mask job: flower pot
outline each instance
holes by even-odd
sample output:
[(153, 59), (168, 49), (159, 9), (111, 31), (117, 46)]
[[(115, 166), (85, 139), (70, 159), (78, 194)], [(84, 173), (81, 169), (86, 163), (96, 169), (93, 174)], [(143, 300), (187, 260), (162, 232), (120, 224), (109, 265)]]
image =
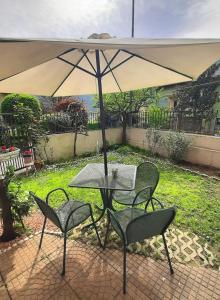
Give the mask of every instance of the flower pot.
[(0, 161), (4, 161), (14, 158), (18, 157), (20, 152), (20, 149), (16, 148), (15, 149), (15, 150), (10, 152), (8, 148), (6, 151), (7, 152), (4, 152), (0, 153)]
[(26, 165), (28, 165), (32, 163), (32, 156), (30, 155), (26, 156), (23, 156), (25, 166)]
[(38, 170), (42, 169), (44, 165), (44, 161), (40, 160), (36, 160), (34, 163), (36, 170)]

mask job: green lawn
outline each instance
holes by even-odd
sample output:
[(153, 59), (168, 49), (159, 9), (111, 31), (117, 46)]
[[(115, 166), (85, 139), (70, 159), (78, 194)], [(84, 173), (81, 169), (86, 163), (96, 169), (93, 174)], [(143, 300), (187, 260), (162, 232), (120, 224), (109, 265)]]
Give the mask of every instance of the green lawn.
[[(157, 188), (155, 194), (161, 201), (167, 205), (176, 205), (178, 208), (177, 216), (175, 222), (181, 229), (185, 228), (194, 232), (207, 239), (220, 251), (220, 183), (212, 179), (209, 179), (180, 169), (167, 161), (145, 157), (137, 153), (128, 152), (123, 154), (118, 152), (113, 152), (109, 153), (109, 161), (116, 161), (127, 164), (138, 164), (146, 159), (153, 160), (157, 165), (160, 170), (160, 180)], [(89, 162), (102, 161), (102, 157), (92, 157), (90, 158), (82, 159), (73, 164), (60, 165), (49, 170), (39, 172), (35, 175), (18, 179), (22, 182), (22, 188), (26, 190), (35, 192), (39, 196), (44, 198), (51, 189), (58, 187), (64, 187), (76, 199), (80, 199), (92, 203), (101, 204), (101, 200), (99, 191), (90, 189), (86, 189), (68, 188), (68, 184), (71, 180), (80, 170), (84, 166)], [(53, 206), (60, 204), (60, 198), (55, 195), (51, 198)]]

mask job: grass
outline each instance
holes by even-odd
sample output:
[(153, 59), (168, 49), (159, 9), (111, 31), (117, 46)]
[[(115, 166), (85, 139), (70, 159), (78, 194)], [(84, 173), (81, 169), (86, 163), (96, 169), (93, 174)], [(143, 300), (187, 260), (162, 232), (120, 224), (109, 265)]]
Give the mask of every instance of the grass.
[[(127, 164), (138, 164), (147, 159), (153, 160), (157, 165), (160, 171), (160, 180), (157, 188), (155, 194), (166, 206), (175, 205), (178, 207), (175, 223), (179, 228), (191, 231), (203, 237), (214, 245), (219, 252), (220, 248), (220, 183), (211, 178), (207, 178), (182, 170), (173, 164), (165, 160), (158, 159), (147, 157), (137, 152), (133, 153), (128, 147), (124, 152), (121, 148), (108, 154), (109, 161), (115, 161)], [(22, 184), (22, 188), (26, 190), (35, 192), (40, 197), (44, 198), (50, 190), (59, 187), (65, 188), (75, 199), (80, 199), (95, 204), (101, 205), (101, 198), (98, 190), (74, 188), (69, 188), (68, 184), (75, 175), (89, 162), (94, 162), (98, 161), (102, 162), (102, 157), (96, 157), (83, 158), (73, 163), (68, 163), (58, 166), (54, 166), (50, 169), (39, 172), (35, 175), (18, 179)], [(62, 200), (58, 194), (54, 194), (51, 198), (52, 205), (56, 206), (60, 204)]]

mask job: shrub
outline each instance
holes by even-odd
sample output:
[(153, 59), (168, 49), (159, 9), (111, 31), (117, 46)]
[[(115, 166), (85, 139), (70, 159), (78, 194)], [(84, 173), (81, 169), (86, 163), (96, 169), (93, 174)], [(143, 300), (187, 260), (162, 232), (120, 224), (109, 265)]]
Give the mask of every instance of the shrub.
[(59, 114), (52, 114), (44, 115), (43, 120), (43, 126), (45, 130), (46, 131), (53, 134), (54, 133), (72, 132), (72, 120), (70, 116), (66, 113), (61, 113)]
[[(5, 97), (4, 98), (1, 104), (1, 112), (4, 114), (11, 114), (15, 113), (16, 106), (19, 104), (23, 104), (24, 107), (31, 109), (31, 110), (33, 113), (34, 117), (38, 118), (40, 117), (42, 112), (39, 100), (35, 97), (31, 95), (21, 94), (10, 94)], [(10, 123), (15, 123), (14, 118), (10, 118)]]
[(167, 136), (165, 137), (164, 138), (164, 145), (168, 152), (169, 158), (175, 161), (176, 162), (178, 162), (182, 160), (184, 156), (187, 152), (191, 142), (186, 136), (184, 133), (178, 132), (169, 132)]
[(71, 118), (72, 120), (73, 127), (73, 131), (79, 133), (83, 133), (87, 132), (88, 118), (88, 114), (87, 110), (82, 101), (77, 100), (79, 99), (74, 99), (74, 101), (73, 101), (68, 105), (67, 112)]
[(27, 216), (30, 212), (31, 207), (35, 204), (34, 203), (32, 197), (31, 198), (28, 191), (26, 191), (22, 190), (21, 185), (21, 183), (17, 183), (13, 182), (10, 185), (9, 194), (8, 192), (11, 202), (11, 206), (13, 218), (16, 222), (21, 223), (23, 228), (25, 227), (23, 221), (23, 217)]
[(88, 126), (88, 130), (99, 130), (100, 128), (100, 124), (98, 123), (89, 123)]
[(165, 128), (163, 129), (169, 128), (170, 118), (170, 112), (167, 108), (163, 108), (159, 107), (154, 104), (151, 104), (148, 108), (148, 113), (147, 111), (148, 119), (148, 127), (151, 127), (159, 129), (160, 128)]
[(41, 119), (39, 119), (35, 117), (33, 112), (29, 107), (25, 107), (22, 103), (18, 103), (14, 109), (14, 121), (16, 124), (16, 134), (14, 139), (16, 144), (19, 148), (24, 149), (30, 145), (30, 144), (35, 145), (36, 145), (39, 140), (39, 139), (45, 135), (45, 131), (42, 125)]
[(72, 96), (69, 96), (65, 97), (59, 97), (55, 105), (54, 110), (57, 112), (67, 112), (68, 109), (70, 104), (73, 104), (74, 105), (78, 103), (83, 103), (77, 98)]
[(0, 146), (4, 145), (8, 148), (11, 144), (11, 141), (10, 130), (5, 124), (0, 122)]
[(155, 155), (157, 152), (157, 147), (159, 147), (161, 145), (162, 141), (162, 137), (160, 131), (153, 128), (148, 128), (146, 132), (146, 137), (148, 144), (149, 149), (152, 154)]
[(126, 145), (124, 146), (123, 146), (117, 149), (117, 152), (124, 155), (128, 154), (132, 152), (133, 152), (133, 150), (130, 146)]

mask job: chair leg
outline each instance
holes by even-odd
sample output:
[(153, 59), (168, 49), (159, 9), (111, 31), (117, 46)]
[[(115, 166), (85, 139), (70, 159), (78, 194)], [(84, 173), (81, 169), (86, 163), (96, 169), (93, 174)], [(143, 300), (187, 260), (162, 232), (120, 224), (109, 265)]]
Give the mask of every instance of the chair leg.
[(98, 232), (97, 227), (94, 220), (93, 214), (91, 214), (91, 217), (94, 228), (99, 242), (100, 247), (103, 248), (100, 238)]
[(46, 225), (47, 218), (45, 217), (43, 226), (40, 240), (39, 249), (40, 249), (42, 245), (43, 237)]
[(123, 293), (126, 294), (126, 245), (124, 242), (123, 249)]
[(162, 234), (164, 245), (167, 257), (170, 270), (170, 273), (173, 274), (174, 272), (173, 268), (172, 267), (171, 260), (169, 254), (169, 252), (166, 242), (165, 236), (166, 235)]
[(107, 215), (107, 226), (104, 242), (103, 249), (107, 248), (106, 247), (109, 234), (110, 224), (110, 218), (108, 213)]
[(64, 276), (65, 274), (66, 259), (66, 248), (67, 236), (67, 232), (64, 232), (64, 242), (63, 257), (63, 267), (61, 275)]
[(144, 209), (145, 209), (146, 212), (148, 207), (148, 206), (151, 201), (151, 199), (148, 199), (147, 201)]
[(152, 198), (151, 201), (150, 199), (153, 211), (155, 211), (155, 209), (154, 204)]

